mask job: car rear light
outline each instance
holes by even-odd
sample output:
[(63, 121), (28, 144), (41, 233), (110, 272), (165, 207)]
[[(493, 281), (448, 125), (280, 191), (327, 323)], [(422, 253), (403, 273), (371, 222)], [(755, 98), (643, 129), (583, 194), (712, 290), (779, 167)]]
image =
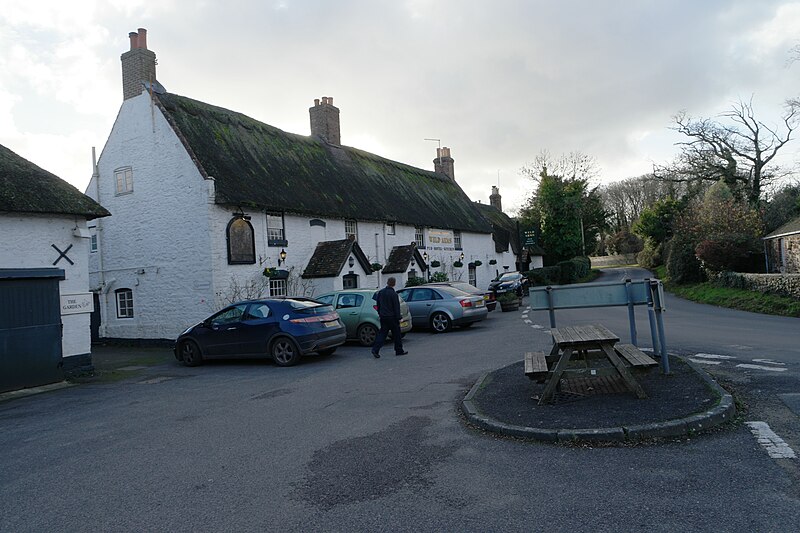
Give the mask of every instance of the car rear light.
[(378, 307), (377, 305), (373, 305), (373, 309), (376, 311), (378, 311)]
[(334, 312), (329, 314), (310, 316), (311, 317), (290, 319), (289, 322), (296, 323), (308, 323), (327, 322), (340, 319), (338, 313)]
[(463, 299), (459, 301), (460, 305), (465, 308), (468, 308), (473, 306), (473, 302), (471, 300), (465, 299)]

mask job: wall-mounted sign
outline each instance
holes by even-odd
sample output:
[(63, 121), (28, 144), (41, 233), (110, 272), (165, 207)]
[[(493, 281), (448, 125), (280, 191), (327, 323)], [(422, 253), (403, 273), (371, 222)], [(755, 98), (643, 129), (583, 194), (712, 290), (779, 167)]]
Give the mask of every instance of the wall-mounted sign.
[(428, 232), (427, 248), (435, 250), (454, 250), (454, 239), (452, 230), (436, 229), (430, 228)]
[(60, 295), (61, 310), (61, 314), (64, 315), (84, 313), (91, 313), (93, 310), (93, 296), (91, 292), (86, 293)]

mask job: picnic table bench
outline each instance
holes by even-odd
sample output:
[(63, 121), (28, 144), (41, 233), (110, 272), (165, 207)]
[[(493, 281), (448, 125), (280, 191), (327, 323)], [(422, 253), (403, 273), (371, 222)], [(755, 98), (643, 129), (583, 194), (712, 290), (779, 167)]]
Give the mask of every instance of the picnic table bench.
[[(530, 379), (547, 383), (538, 404), (544, 404), (551, 400), (562, 377), (596, 377), (614, 375), (620, 377), (628, 389), (639, 398), (646, 398), (646, 394), (639, 383), (633, 377), (630, 370), (642, 370), (657, 366), (656, 362), (632, 344), (617, 344), (620, 338), (602, 325), (589, 325), (551, 329), (554, 343), (550, 354), (546, 355), (542, 352), (526, 352), (524, 360), (524, 372)], [(585, 361), (583, 367), (568, 367), (576, 353)], [(597, 363), (607, 361), (610, 366)]]

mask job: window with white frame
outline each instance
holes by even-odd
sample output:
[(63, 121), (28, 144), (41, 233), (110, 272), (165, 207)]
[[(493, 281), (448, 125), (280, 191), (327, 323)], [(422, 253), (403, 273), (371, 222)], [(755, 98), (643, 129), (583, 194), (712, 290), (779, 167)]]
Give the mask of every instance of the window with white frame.
[(345, 234), (347, 239), (351, 237), (356, 240), (358, 239), (357, 230), (357, 220), (345, 220)]
[(95, 227), (90, 227), (90, 253), (95, 253), (98, 249), (98, 238)]
[(415, 241), (417, 248), (425, 248), (424, 232), (424, 228), (421, 226), (415, 226)]
[(395, 235), (396, 233), (396, 224), (393, 222), (387, 222), (386, 225), (386, 231), (387, 235)]
[(119, 195), (133, 192), (132, 169), (131, 167), (126, 167), (115, 170), (114, 172), (116, 187), (116, 194)]
[(462, 236), (461, 231), (457, 230), (454, 230), (453, 235), (454, 248), (457, 250), (461, 250), (462, 248)]
[(270, 295), (272, 297), (283, 297), (287, 296), (287, 279), (270, 279), (269, 283)]
[(283, 213), (267, 213), (267, 230), (268, 246), (286, 246), (288, 243), (285, 236), (284, 221)]
[(115, 290), (117, 313), (117, 318), (134, 318), (133, 297), (133, 293), (131, 289), (124, 288)]

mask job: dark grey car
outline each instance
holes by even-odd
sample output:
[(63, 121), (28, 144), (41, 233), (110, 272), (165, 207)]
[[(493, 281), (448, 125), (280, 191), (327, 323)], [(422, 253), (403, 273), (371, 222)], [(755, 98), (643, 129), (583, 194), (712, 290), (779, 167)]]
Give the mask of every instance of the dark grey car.
[(399, 290), (398, 294), (408, 303), (412, 318), (412, 325), (417, 328), (429, 328), (438, 333), (449, 331), (454, 326), (469, 327), (474, 323), (484, 319), (488, 315), (483, 296), (472, 295), (448, 286), (419, 286)]

